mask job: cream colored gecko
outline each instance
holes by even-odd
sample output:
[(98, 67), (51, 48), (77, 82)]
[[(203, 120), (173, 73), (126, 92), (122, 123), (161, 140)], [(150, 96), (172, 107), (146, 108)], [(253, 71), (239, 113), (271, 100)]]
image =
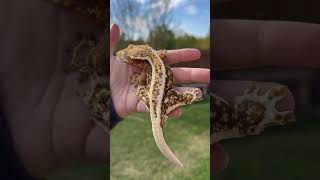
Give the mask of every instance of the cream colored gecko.
[(262, 94), (261, 89), (254, 87), (254, 86), (245, 90), (243, 95), (235, 97), (233, 101), (229, 104), (227, 101), (213, 93), (211, 95), (211, 143), (215, 143), (227, 139), (243, 137), (250, 135), (258, 135), (267, 127), (273, 125), (282, 125), (295, 120), (293, 111), (287, 111), (279, 112), (276, 108), (276, 103), (288, 94), (288, 87), (282, 86), (275, 86), (271, 88), (266, 92)]
[(125, 49), (121, 50), (116, 53), (117, 59), (125, 62), (135, 67), (140, 71), (131, 77), (131, 81), (134, 85), (136, 89), (136, 93), (138, 97), (147, 107), (149, 109), (152, 125), (153, 136), (158, 147), (161, 152), (167, 159), (178, 167), (183, 167), (183, 165), (166, 143), (163, 133), (163, 126), (167, 119), (170, 112), (179, 106), (190, 104), (201, 99), (198, 94), (201, 94), (199, 89), (188, 91), (181, 93), (173, 89), (174, 81), (173, 74), (170, 67), (164, 64), (163, 62), (166, 58), (166, 50), (156, 51), (148, 45), (130, 45)]

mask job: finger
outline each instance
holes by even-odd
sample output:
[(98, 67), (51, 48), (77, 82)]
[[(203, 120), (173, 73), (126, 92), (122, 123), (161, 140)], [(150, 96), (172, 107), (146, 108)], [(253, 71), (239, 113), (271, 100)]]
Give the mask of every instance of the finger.
[(137, 105), (137, 112), (149, 112), (149, 110), (145, 104), (141, 101), (139, 101)]
[(182, 112), (181, 107), (180, 109), (179, 107), (175, 109), (168, 114), (169, 117), (173, 117), (178, 118), (182, 115)]
[[(220, 80), (216, 81), (213, 81), (213, 92), (224, 99), (230, 102), (232, 101), (235, 96), (242, 96), (245, 90), (245, 89), (249, 88), (253, 85), (258, 88), (260, 88), (262, 92), (266, 92), (268, 90), (272, 87), (279, 86), (280, 84), (272, 82), (262, 82), (242, 81), (227, 81)], [(281, 111), (294, 110), (295, 103), (294, 99), (293, 94), (289, 91), (287, 95), (276, 104), (277, 109)]]
[(186, 48), (187, 49), (172, 50), (168, 50), (166, 54), (166, 59), (165, 63), (168, 64), (173, 64), (181, 62), (188, 62), (197, 60), (201, 57), (201, 53), (198, 49)]
[(97, 126), (95, 126), (90, 132), (88, 136), (87, 135), (87, 140), (85, 146), (86, 150), (85, 151), (86, 159), (90, 161), (99, 162), (105, 162), (105, 163), (109, 162), (110, 157), (109, 156), (109, 140), (108, 136), (110, 136), (106, 133), (105, 133), (103, 129)]
[(221, 171), (227, 167), (229, 160), (228, 156), (223, 149), (221, 145), (217, 144), (213, 144), (210, 149), (211, 153), (211, 159), (210, 157), (211, 162), (211, 166), (213, 173), (215, 173), (219, 171)]
[(175, 78), (175, 83), (178, 84), (199, 83), (204, 83), (209, 84), (210, 82), (210, 69), (200, 68), (172, 68), (173, 74)]
[(110, 47), (111, 53), (114, 48), (117, 42), (119, 41), (120, 37), (120, 30), (118, 25), (116, 24), (112, 24), (110, 27)]
[(226, 69), (247, 67), (266, 66), (300, 67), (320, 67), (320, 53), (319, 49), (320, 45), (320, 25), (308, 23), (281, 21), (265, 21), (243, 20), (213, 20), (213, 31), (214, 36), (213, 45), (213, 63), (215, 68), (220, 69)]
[(202, 97), (202, 92), (199, 88), (189, 87), (174, 87), (175, 91), (176, 89), (177, 91), (182, 93), (188, 91), (192, 91), (199, 90), (197, 95), (198, 97)]

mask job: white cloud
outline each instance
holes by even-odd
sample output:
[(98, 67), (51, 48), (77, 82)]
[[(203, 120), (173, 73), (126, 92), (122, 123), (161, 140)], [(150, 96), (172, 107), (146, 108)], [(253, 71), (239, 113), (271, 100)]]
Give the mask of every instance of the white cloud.
[(175, 8), (182, 4), (185, 0), (172, 0), (172, 6), (171, 4), (172, 8)]
[(147, 0), (135, 0), (138, 2), (144, 4), (146, 1)]
[[(186, 0), (172, 0), (170, 1), (169, 10), (174, 9), (183, 4)], [(164, 9), (166, 5), (167, 4), (163, 2), (165, 1), (161, 1), (159, 0), (158, 2), (151, 5), (151, 8), (158, 9)], [(137, 0), (140, 1), (146, 1), (144, 0)]]
[(192, 15), (198, 14), (196, 13), (198, 12), (196, 6), (192, 5), (189, 5), (184, 8), (187, 14)]

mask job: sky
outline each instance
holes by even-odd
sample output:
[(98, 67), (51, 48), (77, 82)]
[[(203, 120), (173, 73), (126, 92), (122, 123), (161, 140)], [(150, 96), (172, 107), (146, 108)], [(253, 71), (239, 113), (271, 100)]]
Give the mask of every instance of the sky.
[[(209, 34), (210, 22), (210, 0), (171, 0), (172, 2), (171, 6), (173, 13), (173, 19), (176, 25), (178, 25), (179, 32), (184, 32), (191, 35), (198, 37), (204, 37)], [(143, 27), (143, 20), (144, 19), (141, 18), (137, 19), (137, 24), (140, 24), (141, 27)], [(147, 0), (135, 0), (141, 3), (143, 3)], [(144, 31), (143, 34), (147, 34)]]
[(198, 37), (202, 37), (206, 36), (209, 32), (210, 22), (210, 0), (173, 0), (173, 4), (175, 4), (174, 11), (174, 18), (175, 20), (179, 25), (182, 30), (187, 33)]

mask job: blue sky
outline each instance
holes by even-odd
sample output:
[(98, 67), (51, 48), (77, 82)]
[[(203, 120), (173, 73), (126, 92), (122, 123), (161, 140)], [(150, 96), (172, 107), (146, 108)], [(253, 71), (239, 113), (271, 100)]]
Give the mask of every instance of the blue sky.
[(173, 4), (177, 3), (176, 4), (174, 8), (174, 17), (175, 21), (179, 24), (181, 29), (185, 32), (189, 34), (191, 34), (195, 36), (205, 36), (208, 34), (210, 25), (210, 0), (173, 0)]
[[(173, 13), (173, 20), (175, 29), (178, 24), (178, 28), (173, 30), (176, 32), (184, 32), (191, 35), (198, 37), (205, 37), (209, 33), (210, 23), (210, 0), (171, 0), (171, 4), (170, 7)], [(145, 25), (145, 17), (139, 17), (134, 18), (136, 24), (141, 28), (142, 32), (135, 35), (135, 39), (139, 37), (146, 37), (148, 33), (147, 27)], [(159, 2), (153, 5), (160, 8), (164, 4), (160, 1), (156, 1)], [(134, 0), (139, 3), (144, 4), (148, 0)], [(114, 23), (111, 18), (111, 23)], [(160, 13), (159, 10), (158, 8), (157, 12)], [(110, 0), (113, 1), (118, 1), (116, 0)], [(111, 11), (112, 14), (112, 8)]]

